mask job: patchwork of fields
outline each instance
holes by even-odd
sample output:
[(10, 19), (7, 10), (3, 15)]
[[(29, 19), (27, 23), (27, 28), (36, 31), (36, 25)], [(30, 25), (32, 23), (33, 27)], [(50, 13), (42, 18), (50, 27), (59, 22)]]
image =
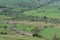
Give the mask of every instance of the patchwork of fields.
[(60, 0), (0, 0), (0, 40), (60, 40)]

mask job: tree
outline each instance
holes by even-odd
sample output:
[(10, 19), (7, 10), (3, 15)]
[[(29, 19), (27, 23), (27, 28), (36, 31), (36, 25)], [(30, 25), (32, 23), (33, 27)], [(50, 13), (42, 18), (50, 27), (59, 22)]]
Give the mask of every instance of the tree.
[(4, 26), (5, 30), (7, 29), (7, 26)]
[(45, 19), (48, 17), (46, 16), (42, 17)]
[(33, 37), (37, 36), (35, 37), (41, 37), (41, 35), (39, 35), (40, 30), (41, 31), (37, 26), (34, 30), (33, 28)]

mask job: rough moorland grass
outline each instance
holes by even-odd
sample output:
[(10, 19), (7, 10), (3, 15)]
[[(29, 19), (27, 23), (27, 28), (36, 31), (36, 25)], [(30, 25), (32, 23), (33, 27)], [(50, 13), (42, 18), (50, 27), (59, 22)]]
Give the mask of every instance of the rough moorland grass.
[(0, 35), (0, 40), (45, 40), (40, 38), (28, 36), (18, 35)]

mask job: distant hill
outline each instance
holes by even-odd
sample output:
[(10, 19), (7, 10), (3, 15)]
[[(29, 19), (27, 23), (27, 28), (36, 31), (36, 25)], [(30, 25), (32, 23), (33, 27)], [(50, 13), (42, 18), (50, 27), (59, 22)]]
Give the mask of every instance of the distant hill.
[(16, 6), (18, 10), (20, 8), (21, 9), (25, 8), (26, 11), (26, 7), (28, 9), (33, 9), (31, 8), (35, 9), (33, 7), (37, 8), (38, 6), (38, 8), (42, 6), (45, 6), (47, 3), (47, 5), (52, 3), (55, 2), (59, 2), (60, 0), (0, 0), (0, 5), (7, 5), (5, 6), (16, 8)]

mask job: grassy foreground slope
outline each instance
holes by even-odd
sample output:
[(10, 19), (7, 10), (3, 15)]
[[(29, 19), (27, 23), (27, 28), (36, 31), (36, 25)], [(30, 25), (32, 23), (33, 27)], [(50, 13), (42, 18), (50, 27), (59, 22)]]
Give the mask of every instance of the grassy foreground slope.
[[(39, 34), (43, 36), (41, 38), (37, 37), (35, 37), (24, 35), (12, 34), (4, 35), (0, 35), (0, 40), (52, 40), (54, 36), (55, 33), (59, 39), (60, 40), (60, 31), (59, 33), (60, 29), (58, 28), (48, 28), (46, 29), (45, 29)], [(56, 34), (55, 32), (56, 30)]]
[(43, 39), (38, 38), (34, 37), (36, 38), (27, 36), (19, 35), (1, 35), (0, 38), (0, 40), (45, 40)]

